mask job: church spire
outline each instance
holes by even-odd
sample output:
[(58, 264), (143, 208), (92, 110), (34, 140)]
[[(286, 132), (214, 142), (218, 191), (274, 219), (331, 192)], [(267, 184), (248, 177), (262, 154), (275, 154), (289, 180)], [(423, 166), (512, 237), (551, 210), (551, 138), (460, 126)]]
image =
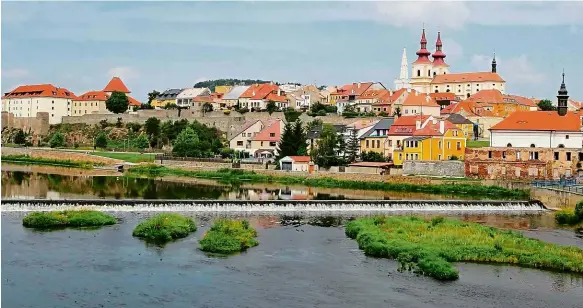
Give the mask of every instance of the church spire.
[(444, 60), (446, 57), (445, 53), (443, 53), (442, 48), (443, 45), (441, 39), (440, 32), (438, 32), (438, 35), (436, 43), (436, 50), (433, 54), (432, 56), (435, 60), (433, 62), (434, 66), (439, 65), (446, 65), (445, 61)]
[(492, 73), (496, 73), (497, 71), (497, 64), (496, 59), (495, 52), (494, 50), (493, 59), (491, 64), (492, 68), (491, 71)]
[(401, 63), (400, 72), (399, 78), (395, 80), (395, 90), (398, 90), (404, 88), (410, 88), (409, 76), (408, 67), (408, 62), (406, 52), (406, 48), (404, 48), (403, 51)]
[(418, 59), (414, 62), (417, 63), (421, 63), (425, 62), (427, 63), (431, 63), (431, 62), (428, 57), (432, 54), (426, 49), (427, 43), (425, 32), (425, 29), (423, 28), (420, 44), (421, 48), (415, 53), (418, 55)]
[(569, 98), (565, 83), (565, 74), (563, 69), (562, 78), (562, 82), (559, 89), (557, 97), (558, 101), (558, 106), (557, 110), (559, 115), (562, 116), (566, 115), (568, 108), (568, 98)]

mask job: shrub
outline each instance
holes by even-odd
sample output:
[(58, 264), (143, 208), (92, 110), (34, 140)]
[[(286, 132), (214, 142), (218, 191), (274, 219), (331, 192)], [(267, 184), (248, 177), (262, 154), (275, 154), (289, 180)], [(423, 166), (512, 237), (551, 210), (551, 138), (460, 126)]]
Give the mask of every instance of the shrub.
[(207, 252), (226, 254), (243, 251), (247, 249), (258, 245), (258, 241), (255, 239), (257, 235), (256, 230), (249, 225), (247, 220), (242, 221), (225, 219), (221, 219), (216, 221), (200, 242), (200, 249)]
[(59, 132), (55, 132), (50, 139), (49, 142), (51, 148), (64, 147), (65, 145), (65, 138), (63, 134)]
[(583, 200), (581, 201), (579, 201), (575, 208), (574, 212), (575, 216), (577, 216), (580, 221), (583, 221)]
[(22, 129), (18, 129), (18, 130), (14, 136), (14, 143), (20, 145), (21, 145), (25, 144), (26, 140), (26, 136), (23, 130)]
[(69, 211), (51, 212), (34, 212), (24, 217), (23, 222), (24, 227), (39, 228), (70, 227), (87, 227), (96, 226), (111, 225), (116, 223), (116, 218), (108, 214), (99, 211), (83, 210), (67, 210)]
[(98, 147), (104, 149), (106, 148), (108, 143), (108, 139), (106, 135), (102, 132), (96, 137), (95, 142), (95, 147)]
[(183, 238), (187, 236), (192, 232), (196, 231), (197, 228), (194, 221), (190, 218), (179, 214), (168, 213), (158, 215), (144, 221), (137, 225), (133, 231), (132, 235), (149, 241), (160, 242), (165, 242), (180, 238)]

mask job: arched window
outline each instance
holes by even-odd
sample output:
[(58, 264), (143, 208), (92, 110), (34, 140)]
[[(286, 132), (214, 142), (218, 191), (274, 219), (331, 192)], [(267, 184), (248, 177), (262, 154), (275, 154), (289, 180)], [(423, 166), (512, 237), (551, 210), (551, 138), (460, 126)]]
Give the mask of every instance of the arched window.
[(470, 96), (469, 92), (468, 94), (467, 92), (466, 97), (469, 98)]
[(446, 92), (450, 92), (450, 89), (447, 89)]
[(428, 77), (432, 76), (431, 75), (431, 70), (428, 70)]
[(435, 93), (438, 93), (438, 90), (435, 90)]
[(560, 144), (559, 143), (558, 148), (564, 148), (566, 147), (562, 144)]
[(421, 71), (419, 70), (417, 70), (417, 77), (420, 77), (421, 75)]
[(535, 148), (536, 147), (535, 144), (531, 144), (530, 146), (531, 148)]
[(512, 147), (512, 145), (513, 144), (509, 143), (508, 142), (507, 147)]
[(435, 77), (436, 76), (436, 72), (433, 72), (433, 76)]

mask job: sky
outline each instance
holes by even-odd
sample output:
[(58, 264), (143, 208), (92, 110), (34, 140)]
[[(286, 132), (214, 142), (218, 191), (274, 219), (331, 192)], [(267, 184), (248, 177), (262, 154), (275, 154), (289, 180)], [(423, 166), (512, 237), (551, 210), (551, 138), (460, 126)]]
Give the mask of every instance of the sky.
[(290, 2), (261, 1), (227, 2), (1, 2), (1, 91), (6, 93), (19, 85), (47, 83), (66, 88), (79, 95), (91, 90), (101, 90), (113, 76), (120, 76), (138, 100), (145, 101), (149, 91), (189, 87), (202, 80), (222, 78), (247, 78), (322, 85), (338, 85), (361, 81), (378, 81), (392, 89), (399, 74), (402, 51), (406, 47), (409, 63), (415, 60), (423, 24), (426, 28), (429, 50), (434, 51), (437, 31), (441, 31), (443, 47), (451, 73), (489, 71), (491, 58), (495, 50), (500, 75), (506, 80), (507, 93), (555, 100), (564, 68), (569, 95), (576, 100), (583, 100), (583, 2), (461, 2), (432, 1), (428, 2), (310, 2), (306, 1)]

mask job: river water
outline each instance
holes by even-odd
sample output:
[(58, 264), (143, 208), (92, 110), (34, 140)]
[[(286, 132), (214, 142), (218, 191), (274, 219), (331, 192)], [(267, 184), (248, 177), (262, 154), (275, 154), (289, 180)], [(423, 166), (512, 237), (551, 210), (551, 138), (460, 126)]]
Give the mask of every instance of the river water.
[[(282, 214), (252, 215), (246, 217), (258, 231), (260, 245), (244, 253), (226, 258), (211, 257), (197, 249), (198, 241), (215, 218), (222, 214), (185, 212), (196, 220), (199, 230), (188, 237), (162, 246), (151, 245), (131, 236), (133, 228), (142, 220), (156, 213), (137, 211), (111, 213), (121, 219), (119, 224), (94, 230), (78, 230), (38, 231), (22, 227), (23, 212), (2, 212), (2, 304), (6, 307), (242, 307), (561, 307), (583, 307), (583, 276), (515, 267), (477, 264), (455, 264), (460, 271), (460, 279), (453, 282), (442, 282), (410, 273), (397, 273), (398, 264), (392, 260), (368, 258), (358, 248), (356, 242), (344, 236), (344, 222), (355, 217), (349, 215), (319, 216), (303, 215), (287, 216)], [(47, 174), (36, 172), (9, 173), (2, 170), (2, 198), (79, 198), (102, 197), (227, 199), (239, 195), (248, 200), (255, 198), (281, 198), (281, 192), (295, 191), (306, 198), (318, 198), (318, 191), (303, 187), (232, 188), (211, 183), (174, 183), (142, 179), (110, 178), (98, 179), (82, 175)], [(557, 229), (549, 213), (515, 213), (448, 215), (492, 226), (520, 230), (528, 236), (563, 245), (583, 247), (583, 241), (571, 230)], [(338, 198), (359, 197), (358, 192), (341, 190), (327, 193)], [(368, 196), (385, 192), (359, 192)], [(435, 214), (418, 214), (428, 218)]]

